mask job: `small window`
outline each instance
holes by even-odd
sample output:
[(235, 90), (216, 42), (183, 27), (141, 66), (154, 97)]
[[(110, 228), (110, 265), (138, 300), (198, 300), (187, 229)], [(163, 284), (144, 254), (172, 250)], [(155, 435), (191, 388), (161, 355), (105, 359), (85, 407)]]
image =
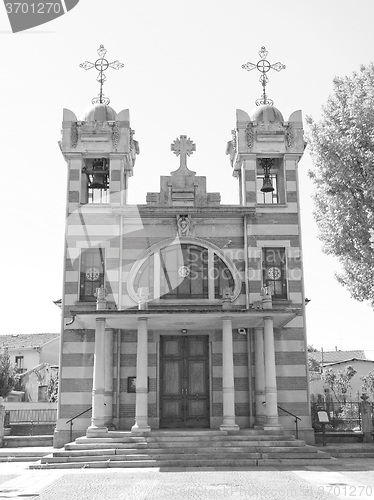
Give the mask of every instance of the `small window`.
[(24, 366), (24, 356), (15, 356), (15, 364), (16, 372), (20, 374), (21, 373), (23, 373), (27, 371), (25, 367)]
[(104, 249), (99, 248), (85, 250), (82, 254), (81, 259), (80, 286), (80, 300), (85, 301), (96, 301), (95, 293), (97, 288), (104, 286), (104, 272), (105, 268), (104, 263)]
[(98, 158), (94, 159), (86, 159), (84, 168), (83, 169), (83, 173), (87, 175), (85, 181), (86, 189), (86, 203), (109, 203), (109, 160), (105, 158)]
[(285, 248), (263, 248), (263, 284), (270, 289), (272, 296), (276, 298), (287, 298), (286, 266), (285, 263)]

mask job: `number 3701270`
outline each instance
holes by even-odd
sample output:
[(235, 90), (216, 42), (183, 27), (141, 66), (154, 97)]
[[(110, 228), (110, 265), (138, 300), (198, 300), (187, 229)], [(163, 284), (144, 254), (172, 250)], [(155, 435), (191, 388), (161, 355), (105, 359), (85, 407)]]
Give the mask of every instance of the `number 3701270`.
[(17, 2), (13, 2), (11, 3), (6, 3), (6, 9), (8, 14), (47, 14), (52, 13), (59, 14), (62, 8), (60, 3), (56, 2), (37, 2), (33, 3)]
[(326, 492), (330, 495), (333, 495), (339, 497), (340, 495), (349, 496), (349, 498), (371, 497), (373, 493), (373, 489), (371, 486), (347, 485), (342, 485), (337, 485), (320, 486), (318, 490)]

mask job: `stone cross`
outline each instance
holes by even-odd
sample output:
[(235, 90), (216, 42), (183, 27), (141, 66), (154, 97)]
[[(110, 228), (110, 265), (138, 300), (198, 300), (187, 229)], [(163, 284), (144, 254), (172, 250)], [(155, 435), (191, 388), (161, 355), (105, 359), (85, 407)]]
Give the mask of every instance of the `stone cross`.
[(179, 139), (177, 138), (171, 145), (171, 150), (176, 156), (180, 156), (180, 166), (178, 170), (177, 169), (178, 174), (192, 174), (187, 167), (187, 156), (189, 156), (196, 150), (196, 146), (191, 139), (184, 135), (181, 135)]

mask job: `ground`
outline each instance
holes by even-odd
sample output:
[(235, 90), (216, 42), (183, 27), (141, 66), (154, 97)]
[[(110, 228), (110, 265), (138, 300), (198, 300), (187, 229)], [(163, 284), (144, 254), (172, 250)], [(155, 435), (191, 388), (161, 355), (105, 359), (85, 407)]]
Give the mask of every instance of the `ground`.
[(28, 470), (28, 463), (0, 463), (0, 498), (27, 498), (33, 500), (63, 500), (67, 499), (92, 500), (115, 499), (134, 500), (198, 500), (213, 499), (242, 500), (277, 500), (294, 499), (298, 500), (351, 499), (374, 499), (374, 459), (345, 459), (336, 464), (326, 467), (274, 467), (231, 470), (227, 469), (213, 470), (195, 469), (155, 469), (73, 470)]

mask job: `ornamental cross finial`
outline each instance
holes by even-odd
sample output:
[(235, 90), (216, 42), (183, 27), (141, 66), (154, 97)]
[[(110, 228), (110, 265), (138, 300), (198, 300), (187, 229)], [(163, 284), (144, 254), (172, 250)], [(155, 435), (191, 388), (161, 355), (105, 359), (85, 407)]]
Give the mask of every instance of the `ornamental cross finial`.
[(101, 104), (109, 104), (110, 99), (103, 95), (103, 85), (106, 81), (106, 77), (104, 73), (109, 67), (117, 70), (123, 67), (125, 65), (117, 60), (110, 63), (108, 61), (105, 57), (107, 50), (101, 44), (97, 52), (100, 57), (94, 63), (87, 61), (79, 65), (82, 69), (88, 70), (95, 67), (99, 73), (97, 79), (100, 84), (100, 88), (99, 97), (92, 98), (92, 104), (100, 103)]
[(192, 172), (187, 167), (187, 156), (189, 156), (196, 150), (196, 146), (190, 138), (185, 135), (181, 135), (179, 139), (177, 138), (171, 145), (171, 150), (176, 156), (180, 156), (180, 168), (176, 171), (180, 175), (190, 175)]
[(266, 74), (271, 68), (279, 72), (281, 70), (286, 68), (286, 66), (279, 62), (272, 64), (269, 63), (266, 58), (269, 53), (263, 45), (258, 53), (262, 59), (255, 64), (248, 62), (242, 65), (242, 68), (250, 71), (256, 68), (262, 73), (259, 80), (262, 85), (263, 89), (263, 94), (261, 98), (256, 100), (256, 105), (272, 105), (274, 104), (273, 100), (267, 98), (265, 88), (268, 82), (268, 78)]

